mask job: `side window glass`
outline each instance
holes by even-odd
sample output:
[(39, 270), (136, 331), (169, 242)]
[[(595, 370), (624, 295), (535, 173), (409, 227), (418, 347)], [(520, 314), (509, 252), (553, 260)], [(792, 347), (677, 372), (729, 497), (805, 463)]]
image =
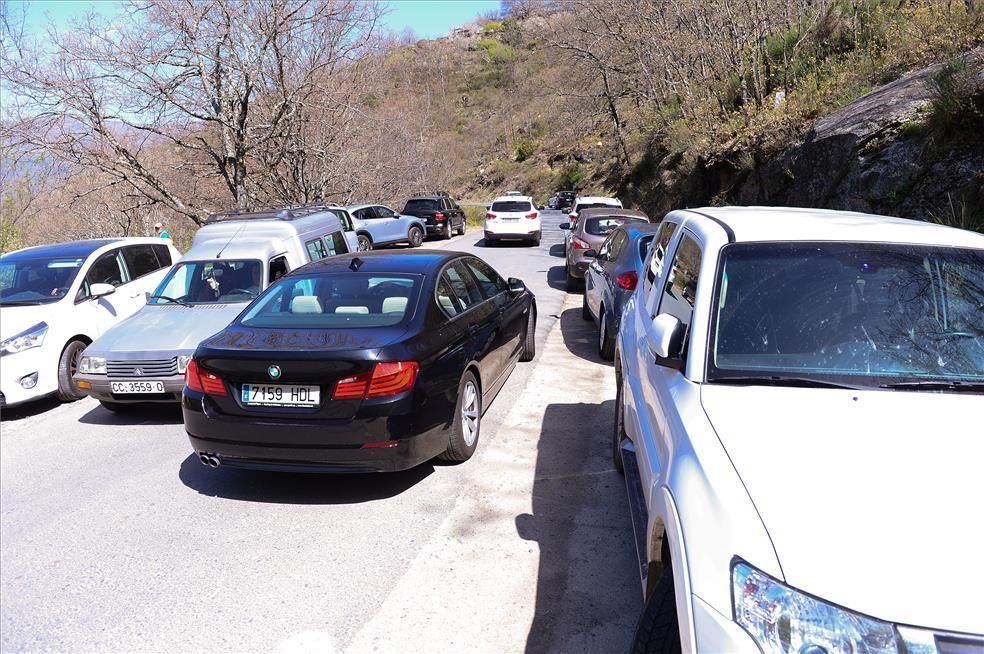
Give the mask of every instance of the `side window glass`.
[(469, 258), (464, 261), (473, 275), (486, 298), (491, 298), (507, 290), (507, 283), (489, 266), (484, 262), (477, 259)]
[(646, 275), (646, 291), (648, 292), (661, 274), (663, 262), (666, 255), (668, 246), (677, 226), (675, 223), (664, 221), (652, 245), (654, 251)]
[(143, 276), (154, 272), (160, 268), (157, 257), (152, 246), (149, 244), (144, 245), (136, 245), (126, 246), (123, 250), (124, 257), (128, 268), (131, 279), (137, 279)]
[(698, 281), (701, 259), (700, 247), (696, 241), (688, 235), (684, 235), (677, 250), (670, 269), (669, 279), (661, 298), (658, 313), (668, 313), (679, 319), (687, 329), (685, 335), (689, 336), (689, 326), (691, 322)]
[(378, 206), (380, 207), (376, 207), (376, 212), (379, 217), (389, 219), (394, 218), (398, 215), (396, 213), (386, 207)]
[(604, 261), (608, 259), (609, 254), (611, 246), (611, 238), (607, 238), (598, 251), (598, 255), (597, 260)]
[(287, 274), (289, 267), (285, 256), (278, 256), (271, 260), (269, 266), (269, 283), (272, 284), (280, 278)]
[(484, 300), (482, 293), (475, 282), (466, 271), (456, 262), (446, 268), (443, 274), (448, 280), (451, 290), (461, 306), (462, 311), (466, 311)]
[(311, 261), (317, 261), (328, 256), (328, 252), (324, 242), (322, 239), (318, 238), (306, 242), (306, 247)]
[(609, 249), (608, 260), (613, 261), (617, 260), (620, 255), (627, 237), (624, 232), (617, 231), (612, 235)]
[(437, 286), (436, 293), (438, 303), (444, 311), (449, 317), (453, 317), (461, 312), (446, 270), (442, 275)]
[(157, 257), (160, 267), (170, 267), (173, 263), (170, 249), (165, 245), (155, 245), (151, 245)]
[(89, 285), (97, 283), (107, 283), (117, 287), (123, 285), (127, 281), (119, 250), (115, 250), (101, 256), (94, 263), (87, 274), (85, 280)]
[(345, 231), (353, 231), (354, 228), (351, 220), (351, 216), (347, 212), (343, 211), (337, 211), (336, 213), (340, 220)]
[(343, 235), (341, 232), (334, 232), (323, 237), (328, 247), (328, 253), (330, 256), (334, 256), (338, 254), (343, 254), (348, 252), (348, 248)]

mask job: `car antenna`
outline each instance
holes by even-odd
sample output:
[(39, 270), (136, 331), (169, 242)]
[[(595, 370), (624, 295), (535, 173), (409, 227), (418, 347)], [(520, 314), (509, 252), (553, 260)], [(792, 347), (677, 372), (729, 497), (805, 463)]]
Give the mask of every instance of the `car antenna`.
[(358, 257), (354, 257), (351, 262), (349, 268), (354, 272), (358, 272), (359, 268), (363, 265), (364, 261)]
[(219, 259), (224, 251), (241, 232), (246, 228), (247, 222), (243, 221), (239, 227), (229, 239), (216, 254), (215, 258)]

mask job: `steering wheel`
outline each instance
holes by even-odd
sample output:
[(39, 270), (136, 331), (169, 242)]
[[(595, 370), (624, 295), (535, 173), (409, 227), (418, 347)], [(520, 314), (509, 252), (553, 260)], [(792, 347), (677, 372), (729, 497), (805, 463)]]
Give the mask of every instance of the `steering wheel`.
[(254, 294), (252, 290), (247, 289), (237, 288), (238, 289), (233, 289), (223, 292), (222, 295), (246, 294), (250, 294), (250, 295)]

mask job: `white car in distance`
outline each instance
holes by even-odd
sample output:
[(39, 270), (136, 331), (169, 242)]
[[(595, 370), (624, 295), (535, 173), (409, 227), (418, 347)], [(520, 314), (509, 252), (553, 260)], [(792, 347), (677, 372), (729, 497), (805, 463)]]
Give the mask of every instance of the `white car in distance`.
[(984, 235), (919, 222), (861, 214), (801, 209), (733, 207), (675, 211), (665, 217), (644, 267), (646, 274), (626, 307), (616, 345), (615, 467), (623, 465), (647, 600), (632, 652), (924, 653), (984, 652), (984, 566), (981, 562), (984, 437)]
[(484, 229), (484, 238), (486, 246), (491, 246), (505, 240), (523, 240), (538, 246), (541, 239), (541, 222), (539, 210), (530, 196), (508, 195), (496, 197), (491, 204), (485, 216)]
[(11, 406), (53, 394), (63, 401), (75, 401), (85, 396), (73, 379), (84, 348), (114, 325), (137, 312), (180, 255), (169, 239), (153, 238), (117, 238), (73, 242), (28, 248), (0, 256), (0, 406)]

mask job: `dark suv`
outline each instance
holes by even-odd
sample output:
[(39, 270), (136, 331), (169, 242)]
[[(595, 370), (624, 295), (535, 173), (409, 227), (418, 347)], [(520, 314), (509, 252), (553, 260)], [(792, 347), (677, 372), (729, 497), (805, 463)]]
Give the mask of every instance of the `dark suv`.
[(573, 191), (559, 191), (557, 194), (557, 204), (556, 209), (560, 210), (572, 207), (576, 198), (576, 193)]
[(466, 228), (466, 219), (464, 213), (452, 197), (441, 195), (415, 197), (407, 201), (402, 213), (418, 217), (425, 220), (428, 234), (436, 234), (447, 240), (451, 237), (453, 231), (464, 236)]

